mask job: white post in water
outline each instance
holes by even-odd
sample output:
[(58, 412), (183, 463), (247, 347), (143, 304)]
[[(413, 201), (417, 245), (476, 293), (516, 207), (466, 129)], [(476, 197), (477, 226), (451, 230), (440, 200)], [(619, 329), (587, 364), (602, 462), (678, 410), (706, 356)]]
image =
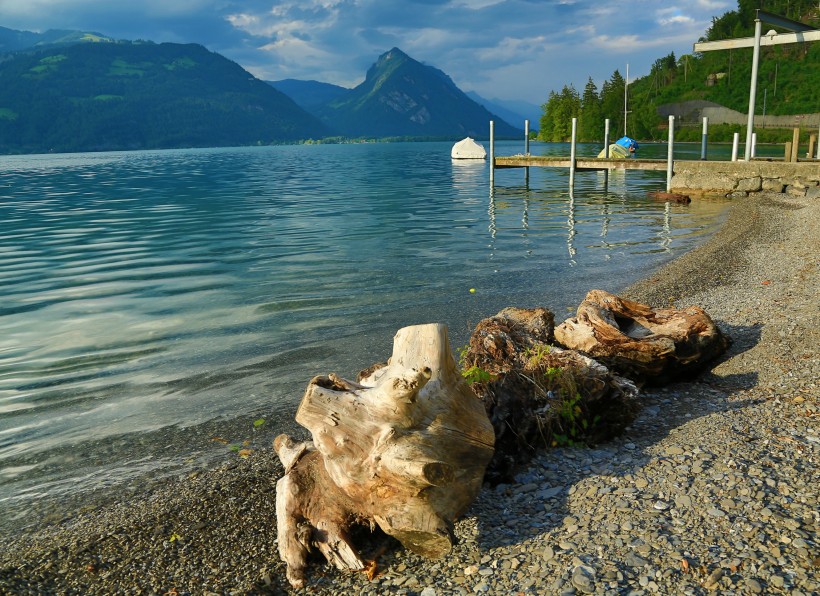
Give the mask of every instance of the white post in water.
[(750, 91), (749, 108), (747, 123), (747, 128), (745, 152), (745, 160), (750, 162), (752, 147), (752, 138), (754, 122), (755, 103), (757, 86), (757, 81), (761, 39), (761, 30), (762, 24), (758, 14), (755, 20), (755, 32)]
[(674, 139), (674, 116), (670, 114), (668, 121), (669, 132), (668, 135), (668, 144), (667, 167), (666, 191), (671, 192), (671, 185), (673, 170)]
[[(524, 128), (525, 136), (524, 152), (525, 156), (529, 156), (529, 126), (530, 122), (529, 119), (525, 119), (525, 124)], [(529, 167), (525, 167), (525, 182), (528, 187), (529, 181)]]
[(574, 187), (574, 183), (576, 164), (575, 166), (576, 158), (576, 146), (577, 124), (577, 118), (572, 118), (571, 141), (570, 170), (570, 181), (569, 183), (571, 188)]
[(494, 121), (492, 119), (489, 123), (489, 153), (490, 167), (489, 174), (490, 184), (491, 190), (494, 186)]
[[(605, 159), (609, 159), (610, 156), (609, 151), (610, 119), (605, 119), (604, 144), (604, 153)], [(605, 192), (608, 191), (608, 178), (609, 168), (607, 167), (604, 171), (604, 180)]]
[(756, 154), (756, 144), (757, 138), (756, 133), (753, 133), (752, 136), (751, 145), (750, 158), (754, 158)]
[(701, 155), (700, 159), (704, 161), (707, 159), (707, 150), (708, 128), (708, 117), (703, 117), (702, 135), (701, 148)]
[(529, 155), (529, 126), (530, 122), (529, 119), (526, 119), (524, 124), (525, 140), (525, 146), (524, 144), (525, 149), (524, 153), (525, 155)]
[(731, 161), (735, 163), (738, 159), (739, 135), (736, 131), (733, 136), (733, 143)]

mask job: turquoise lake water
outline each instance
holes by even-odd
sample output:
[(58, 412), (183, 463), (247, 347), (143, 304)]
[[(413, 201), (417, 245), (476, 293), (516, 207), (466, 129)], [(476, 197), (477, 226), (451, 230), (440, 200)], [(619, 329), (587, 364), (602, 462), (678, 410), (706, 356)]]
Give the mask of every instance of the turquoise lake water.
[[(522, 169), (497, 171), (495, 191), (489, 192), (487, 163), (452, 162), (449, 142), (298, 146), (0, 157), (0, 508), (24, 505), (28, 500), (138, 482), (141, 475), (185, 470), (216, 459), (234, 457), (237, 446), (266, 447), (279, 431), (293, 428), (293, 414), (310, 377), (334, 371), (346, 377), (389, 356), (394, 332), (402, 326), (436, 321), (448, 324), (453, 348), (464, 344), (476, 322), (506, 306), (547, 306), (562, 321), (590, 288), (617, 291), (702, 241), (715, 228), (727, 203), (701, 200), (687, 206), (653, 201), (645, 193), (665, 188), (665, 172), (612, 173), (604, 190), (602, 173), (579, 172), (571, 195), (565, 170), (532, 169), (526, 186)], [(566, 144), (531, 144), (531, 153), (568, 155)], [(524, 143), (501, 142), (495, 147), (498, 155), (521, 153)], [(665, 145), (642, 148), (642, 156), (665, 157)], [(681, 146), (682, 155), (698, 155), (699, 146)], [(594, 155), (598, 147), (580, 146), (579, 155)]]

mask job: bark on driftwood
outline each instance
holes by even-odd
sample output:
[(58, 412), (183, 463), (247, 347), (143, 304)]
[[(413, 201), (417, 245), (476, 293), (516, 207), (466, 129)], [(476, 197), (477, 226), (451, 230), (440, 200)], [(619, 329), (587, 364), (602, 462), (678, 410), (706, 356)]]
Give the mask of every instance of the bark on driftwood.
[(295, 588), (303, 585), (308, 552), (315, 545), (330, 562), (343, 571), (364, 569), (364, 563), (350, 541), (349, 529), (357, 524), (376, 525), (414, 552), (429, 557), (439, 557), (449, 551), (453, 542), (452, 525), (479, 493), (487, 463), (493, 454), (494, 432), (482, 405), (455, 368), (445, 325), (433, 324), (402, 328), (394, 338), (393, 354), (387, 366), (378, 369), (358, 383), (331, 376), (315, 377), (308, 386), (295, 419), (312, 433), (313, 442), (297, 443), (283, 434), (273, 443), (287, 473), (277, 484), (277, 516), (280, 557), (288, 564), (287, 577)]
[(509, 481), (517, 465), (526, 462), (539, 447), (580, 442), (599, 442), (620, 433), (634, 418), (637, 411), (637, 388), (629, 381), (611, 374), (606, 367), (579, 353), (552, 346), (553, 314), (544, 308), (528, 309), (508, 308), (480, 322), (471, 336), (468, 349), (464, 356), (464, 366), (475, 392), (482, 398), (496, 434), (496, 450), (485, 477), (492, 483)]
[(653, 309), (646, 305), (625, 299), (600, 290), (591, 290), (578, 308), (576, 317), (568, 319), (555, 329), (556, 340), (564, 346), (584, 353), (634, 380), (658, 383), (666, 382), (685, 372), (694, 371), (724, 352), (730, 343), (703, 309), (693, 306), (683, 309)]

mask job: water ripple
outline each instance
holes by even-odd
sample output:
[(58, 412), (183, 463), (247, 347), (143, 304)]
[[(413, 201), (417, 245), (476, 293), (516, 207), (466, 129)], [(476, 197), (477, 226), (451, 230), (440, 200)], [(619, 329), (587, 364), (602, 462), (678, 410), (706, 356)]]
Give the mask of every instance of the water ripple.
[[(507, 305), (547, 305), (560, 314), (592, 286), (615, 290), (697, 242), (713, 226), (724, 205), (705, 201), (691, 206), (657, 204), (644, 196), (663, 182), (653, 173), (613, 174), (606, 192), (597, 173), (579, 174), (573, 195), (568, 192), (566, 172), (532, 169), (528, 186), (521, 171), (497, 171), (495, 192), (487, 188), (487, 164), (452, 162), (447, 143), (407, 143), (0, 157), (0, 465), (0, 500), (31, 498), (130, 476), (129, 461), (142, 470), (171, 465), (166, 457), (135, 457), (125, 437), (163, 435), (158, 430), (236, 420), (249, 414), (289, 418), (306, 382), (315, 374), (333, 370), (348, 375), (387, 356), (397, 327), (437, 320), (450, 325), (453, 346), (463, 344), (471, 325)], [(111, 447), (97, 464), (77, 454), (93, 452), (102, 440)], [(545, 153), (565, 150), (544, 144)], [(183, 458), (186, 445), (173, 445)], [(507, 154), (521, 149), (509, 143)]]

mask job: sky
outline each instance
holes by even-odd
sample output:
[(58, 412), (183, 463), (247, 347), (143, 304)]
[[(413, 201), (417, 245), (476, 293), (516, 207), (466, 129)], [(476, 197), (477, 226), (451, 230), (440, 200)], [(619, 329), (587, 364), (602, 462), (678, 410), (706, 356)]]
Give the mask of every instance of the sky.
[(674, 52), (677, 57), (692, 51), (692, 45), (703, 35), (713, 18), (737, 7), (735, 0), (217, 0), (0, 0), (0, 27), (40, 32), (50, 29), (87, 30), (120, 39), (200, 44), (233, 60), (262, 80), (309, 79), (350, 87), (359, 84), (378, 56), (396, 46), (416, 60), (445, 71), (463, 91), (475, 91), (487, 99), (520, 100), (539, 105), (546, 101), (550, 92), (571, 83), (582, 93), (590, 76), (598, 87), (617, 70), (631, 79), (648, 74), (653, 61)]

